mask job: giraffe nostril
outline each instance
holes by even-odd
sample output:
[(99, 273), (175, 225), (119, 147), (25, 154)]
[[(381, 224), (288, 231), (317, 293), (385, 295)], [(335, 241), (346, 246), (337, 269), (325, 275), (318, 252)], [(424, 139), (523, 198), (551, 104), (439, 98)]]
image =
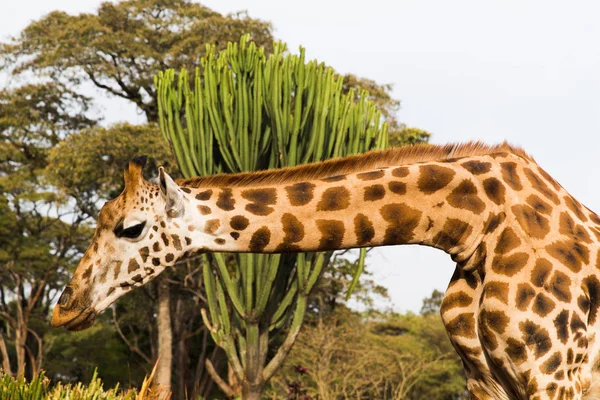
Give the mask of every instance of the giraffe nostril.
[(68, 287), (63, 291), (63, 292), (60, 297), (58, 303), (63, 309), (67, 309), (70, 300), (73, 292), (72, 288)]

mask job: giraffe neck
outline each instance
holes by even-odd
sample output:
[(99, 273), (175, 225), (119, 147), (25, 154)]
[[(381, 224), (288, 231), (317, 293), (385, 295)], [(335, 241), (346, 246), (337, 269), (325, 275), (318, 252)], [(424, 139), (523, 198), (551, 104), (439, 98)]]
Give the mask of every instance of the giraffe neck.
[(255, 252), (259, 253), (328, 250), (402, 244), (421, 244), (442, 249), (450, 254), (458, 261), (469, 257), (481, 241), (489, 225), (498, 224), (502, 217), (503, 187), (493, 175), (501, 175), (500, 166), (489, 155), (441, 162), (431, 162), (366, 170), (322, 179), (263, 186), (257, 183), (249, 186), (185, 188), (193, 210), (198, 232), (196, 246), (212, 251), (231, 252)]

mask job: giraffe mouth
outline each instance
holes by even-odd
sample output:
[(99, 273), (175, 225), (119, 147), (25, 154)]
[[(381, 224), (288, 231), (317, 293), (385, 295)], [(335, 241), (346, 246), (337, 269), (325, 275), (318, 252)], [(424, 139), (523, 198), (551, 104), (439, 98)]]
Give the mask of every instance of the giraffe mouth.
[(86, 329), (90, 327), (94, 324), (97, 314), (92, 308), (87, 308), (82, 311), (76, 316), (71, 318), (67, 317), (60, 318), (60, 316), (53, 316), (52, 321), (52, 326), (57, 327), (64, 326), (67, 330), (72, 331), (77, 331)]

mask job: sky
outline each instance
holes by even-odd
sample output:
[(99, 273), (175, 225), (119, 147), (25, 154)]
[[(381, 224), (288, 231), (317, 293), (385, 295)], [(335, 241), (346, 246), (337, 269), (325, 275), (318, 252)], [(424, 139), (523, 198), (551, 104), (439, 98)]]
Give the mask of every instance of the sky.
[[(294, 1), (268, 0), (206, 0), (201, 3), (223, 14), (247, 9), (250, 16), (273, 22), (275, 38), (287, 42), (291, 52), (301, 46), (306, 48), (307, 56), (325, 62), (341, 73), (351, 73), (383, 83), (393, 83), (393, 95), (402, 102), (398, 118), (409, 126), (424, 129), (432, 133), (431, 143), (439, 144), (477, 140), (492, 144), (506, 140), (525, 149), (576, 198), (593, 210), (600, 211), (600, 187), (598, 180), (600, 149), (600, 30), (600, 3), (595, 1), (513, 0), (454, 0), (376, 0), (364, 1), (312, 0)], [(388, 288), (392, 301), (379, 304), (400, 311), (419, 311), (423, 297), (429, 296), (434, 289), (445, 290), (455, 266), (446, 253), (422, 246), (396, 246), (375, 249), (369, 254), (368, 264), (376, 282)], [(62, 10), (69, 13), (92, 12), (101, 4), (99, 0), (20, 0), (0, 14), (0, 39), (16, 34), (30, 22), (53, 10)], [(118, 99), (99, 96), (105, 123), (124, 121), (143, 124), (144, 118), (134, 107)]]

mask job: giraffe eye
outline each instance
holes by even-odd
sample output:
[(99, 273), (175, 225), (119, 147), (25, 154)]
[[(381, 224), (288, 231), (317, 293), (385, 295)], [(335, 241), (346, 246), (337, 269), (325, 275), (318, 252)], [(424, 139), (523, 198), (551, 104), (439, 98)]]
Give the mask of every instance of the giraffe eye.
[(142, 233), (145, 226), (146, 222), (142, 222), (142, 223), (134, 225), (125, 229), (122, 228), (122, 225), (118, 226), (115, 230), (115, 235), (120, 238), (127, 238), (134, 239), (138, 237)]

